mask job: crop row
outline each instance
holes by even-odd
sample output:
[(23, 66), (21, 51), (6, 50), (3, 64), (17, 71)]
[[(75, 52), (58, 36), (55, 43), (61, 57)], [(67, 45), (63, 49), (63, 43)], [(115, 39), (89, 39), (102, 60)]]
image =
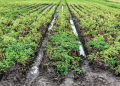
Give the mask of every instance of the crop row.
[[(29, 14), (30, 15), (26, 14), (24, 15), (19, 18), (15, 19), (16, 20), (11, 19), (7, 18), (9, 19), (3, 19), (5, 18), (1, 19), (1, 22), (0, 27), (3, 32), (3, 34), (11, 33), (12, 30), (13, 32), (13, 30), (17, 32), (18, 30), (25, 29), (24, 26), (30, 26), (28, 25), (33, 23), (31, 22), (34, 22), (37, 18), (37, 14), (39, 14), (48, 7), (50, 6), (46, 6), (34, 12)], [(34, 21), (34, 19), (35, 19), (35, 20)]]
[(89, 4), (87, 5), (93, 4), (93, 6), (97, 4), (99, 4), (98, 6), (99, 8), (99, 5), (102, 5), (104, 8), (104, 6), (116, 9), (120, 9), (120, 3), (112, 2), (111, 2), (108, 0), (74, 0), (74, 3), (73, 0), (66, 0), (68, 3), (73, 4), (82, 4), (80, 3), (84, 4), (82, 3), (87, 4)]
[[(120, 54), (120, 33), (119, 28), (120, 24), (118, 19), (115, 17), (114, 13), (108, 14), (107, 10), (102, 11), (101, 9), (95, 8), (90, 8), (93, 6), (88, 5), (84, 5), (78, 4), (80, 5), (69, 4), (69, 7), (73, 16), (77, 21), (80, 25), (79, 24), (79, 29), (84, 30), (85, 30), (84, 36), (88, 37), (87, 38), (87, 41), (85, 41), (85, 44), (89, 51), (90, 53), (91, 51), (90, 55), (88, 55), (90, 62), (92, 62), (96, 60), (104, 62), (108, 64), (114, 69), (116, 74), (120, 73), (120, 62), (119, 58)], [(112, 7), (111, 10), (113, 9)], [(89, 10), (88, 8), (89, 6)], [(88, 39), (89, 37), (89, 41)]]
[[(52, 4), (54, 5), (48, 7), (48, 8), (44, 10), (44, 8), (37, 11), (28, 15), (21, 16), (20, 18), (12, 21), (12, 25), (8, 30), (10, 31), (6, 32), (8, 31), (4, 31), (8, 29), (0, 28), (0, 60), (0, 73), (5, 72), (10, 68), (10, 66), (16, 63), (18, 63), (22, 65), (22, 66), (26, 66), (27, 63), (28, 65), (30, 61), (35, 57), (34, 54), (34, 53), (38, 51), (38, 45), (40, 44), (40, 40), (42, 41), (44, 35), (46, 30), (47, 30), (47, 25), (51, 22), (52, 18), (52, 14), (53, 15), (55, 10), (57, 6), (56, 4), (55, 8), (51, 9), (55, 4)], [(44, 33), (42, 33), (43, 31)]]
[[(46, 63), (49, 65), (50, 65), (54, 66), (56, 71), (57, 71), (58, 74), (66, 75), (71, 70), (75, 70), (79, 73), (80, 73), (83, 71), (78, 68), (79, 64), (79, 62), (81, 59), (78, 53), (79, 51), (79, 47), (80, 43), (77, 42), (78, 37), (75, 35), (73, 33), (71, 26), (69, 22), (69, 17), (68, 10), (64, 1), (60, 4), (60, 5), (58, 9), (57, 20), (56, 18), (55, 24), (52, 30), (51, 31), (51, 35), (50, 33), (49, 39), (46, 45), (46, 49), (45, 49), (47, 52), (49, 56), (50, 62)], [(62, 13), (62, 10), (62, 6), (64, 6), (64, 9)]]
[(45, 2), (39, 1), (40, 2), (36, 1), (38, 2), (34, 1), (32, 2), (26, 1), (23, 1), (19, 2), (14, 2), (4, 3), (0, 3), (0, 14), (5, 13), (6, 13), (18, 10), (19, 8), (19, 10), (33, 8), (31, 7), (36, 7), (40, 5), (54, 4), (56, 4), (56, 2), (51, 2), (53, 1), (49, 2), (47, 2), (43, 1)]
[[(1, 9), (0, 9), (0, 16), (4, 16), (7, 17), (8, 16), (9, 17), (10, 15), (8, 14), (15, 15), (15, 12), (16, 14), (24, 13), (32, 9), (35, 8), (46, 3), (36, 3), (36, 4), (33, 4), (31, 5), (31, 3), (30, 4), (27, 4), (27, 7), (26, 6), (24, 6), (24, 4), (22, 5), (22, 6), (16, 6), (17, 7), (9, 6), (9, 7), (3, 6), (1, 7)], [(23, 5), (24, 7), (22, 7)], [(8, 15), (9, 15), (9, 16)]]
[[(38, 5), (34, 5), (32, 6), (27, 8), (27, 7), (22, 9), (18, 9), (18, 7), (13, 8), (15, 9), (11, 8), (5, 8), (7, 9), (0, 12), (2, 13), (0, 13), (2, 16), (6, 16), (6, 18), (8, 14), (12, 14), (10, 15), (14, 14), (16, 12), (17, 13), (18, 12), (19, 13), (23, 13), (30, 10), (30, 9), (35, 8), (41, 5), (42, 4), (36, 4)], [(20, 7), (19, 6), (19, 8), (20, 8)], [(9, 16), (8, 15), (8, 17), (9, 17)], [(13, 13), (13, 12), (14, 12), (14, 13)]]
[(87, 4), (83, 3), (85, 4), (76, 5), (79, 6), (89, 12), (93, 12), (94, 11), (98, 13), (102, 13), (98, 15), (104, 15), (102, 16), (106, 15), (110, 16), (113, 17), (111, 16), (117, 17), (118, 21), (119, 20), (120, 14), (120, 10), (109, 7), (99, 4), (94, 4), (96, 3), (92, 4)]

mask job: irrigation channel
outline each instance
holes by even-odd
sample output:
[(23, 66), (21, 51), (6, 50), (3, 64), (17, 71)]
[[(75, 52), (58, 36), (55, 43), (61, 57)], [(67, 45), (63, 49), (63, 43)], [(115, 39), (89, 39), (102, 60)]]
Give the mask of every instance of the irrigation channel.
[[(32, 83), (37, 76), (38, 76), (40, 71), (39, 70), (39, 65), (41, 64), (42, 58), (44, 54), (43, 50), (45, 47), (45, 45), (47, 41), (49, 35), (54, 23), (56, 18), (57, 18), (57, 9), (56, 12), (55, 12), (53, 20), (52, 20), (47, 32), (46, 33), (41, 46), (36, 59), (34, 64), (32, 66), (27, 76), (26, 85), (26, 86), (30, 86), (31, 85), (31, 81)], [(53, 8), (55, 7), (54, 5)]]
[[(87, 57), (84, 45), (81, 43), (84, 43), (80, 40), (81, 38), (81, 34), (79, 34), (79, 31), (81, 31), (77, 28), (75, 28), (79, 26), (76, 24), (76, 20), (73, 20), (74, 16), (71, 14), (70, 10), (66, 4), (67, 10), (68, 8), (69, 19), (69, 23), (70, 23), (73, 30), (73, 33), (77, 36), (79, 36), (79, 39), (77, 40), (81, 45), (79, 47), (80, 50), (79, 53), (83, 60), (78, 64), (80, 64), (79, 68), (82, 68), (84, 71), (84, 73), (80, 74), (78, 74), (73, 70), (68, 73), (68, 75), (64, 76), (57, 74), (57, 75), (51, 72), (50, 74), (44, 73), (44, 71), (40, 69), (44, 69), (41, 64), (42, 64), (42, 60), (45, 55), (44, 51), (43, 51), (45, 47), (47, 40), (48, 42), (49, 34), (51, 33), (51, 29), (53, 28), (55, 20), (56, 20), (58, 11), (58, 6), (54, 14), (53, 19), (50, 24), (41, 44), (40, 48), (34, 63), (31, 66), (25, 77), (23, 77), (20, 79), (17, 78), (12, 75), (10, 76), (6, 76), (8, 75), (3, 76), (3, 78), (0, 83), (0, 86), (120, 86), (120, 78), (115, 76), (111, 71), (110, 69), (109, 71), (108, 65), (104, 66), (107, 68), (103, 68), (103, 64), (102, 63), (98, 63), (100, 64), (96, 66), (90, 65), (88, 60)], [(11, 73), (15, 74), (14, 70), (16, 70), (17, 66), (15, 68), (13, 64), (14, 69), (10, 69)], [(12, 78), (11, 82), (7, 82), (9, 81), (5, 79), (9, 77), (15, 77), (13, 78)], [(62, 13), (64, 10), (64, 6), (62, 6)], [(52, 9), (56, 6), (54, 6), (50, 9)], [(53, 69), (49, 69), (50, 72)], [(22, 75), (17, 75), (18, 77)], [(16, 81), (16, 83), (12, 83), (15, 81)], [(46, 8), (46, 9), (50, 7), (50, 6)], [(18, 74), (18, 71), (17, 72)], [(25, 83), (22, 83), (23, 82)]]
[[(80, 56), (84, 59), (83, 60), (81, 63), (81, 67), (84, 71), (84, 74), (79, 74), (81, 75), (76, 74), (75, 71), (71, 71), (67, 74), (69, 75), (64, 76), (58, 75), (57, 76), (53, 74), (48, 74), (48, 77), (46, 73), (44, 76), (44, 72), (42, 75), (42, 73), (32, 82), (31, 86), (120, 86), (120, 83), (118, 78), (117, 80), (113, 74), (108, 71), (100, 68), (99, 70), (99, 68), (95, 68), (95, 69), (91, 66), (90, 65), (88, 61), (85, 53), (84, 48), (81, 41), (79, 40), (81, 38), (79, 36), (79, 38), (77, 41), (82, 44), (79, 46), (80, 52), (79, 51)], [(77, 27), (76, 29), (75, 26), (74, 22), (72, 18), (72, 16), (69, 11), (70, 23), (73, 30), (73, 32), (75, 35), (80, 36), (78, 33)], [(53, 22), (54, 22), (57, 16), (57, 12), (55, 12), (55, 15), (53, 20), (51, 24), (51, 26), (48, 30), (48, 33), (50, 33), (50, 29), (51, 30), (53, 26)], [(62, 13), (64, 10), (64, 6), (62, 6)], [(53, 78), (48, 78), (50, 75), (50, 77), (52, 76)], [(50, 72), (53, 69), (49, 69)], [(69, 8), (67, 9), (69, 10)], [(40, 71), (42, 71), (41, 69)], [(54, 76), (56, 77), (53, 77)]]
[[(85, 47), (82, 45), (84, 38), (81, 37), (84, 37), (80, 34), (77, 33), (80, 33), (80, 29), (78, 29), (79, 25), (78, 26), (78, 21), (74, 20), (73, 22), (72, 17), (74, 18), (74, 14), (73, 16), (70, 12), (70, 9), (68, 8), (69, 12), (70, 18), (70, 22), (73, 29), (74, 34), (78, 35), (79, 37), (80, 40), (81, 38), (81, 42), (78, 40), (79, 43), (81, 43), (81, 47), (80, 45), (79, 47), (81, 51), (80, 50), (80, 55), (82, 55), (84, 57), (82, 62), (81, 67), (84, 71), (85, 72), (83, 76), (81, 76), (78, 78), (76, 78), (80, 81), (78, 83), (76, 82), (75, 81), (76, 85), (74, 86), (120, 86), (120, 78), (115, 76), (116, 75), (113, 75), (111, 70), (109, 66), (101, 63), (102, 62), (97, 63), (99, 64), (95, 66), (96, 65), (93, 65), (89, 64), (89, 62), (87, 58), (84, 49), (85, 51)], [(75, 26), (74, 24), (75, 21)], [(77, 28), (74, 27), (76, 26)], [(67, 8), (68, 6), (67, 4)], [(73, 86), (72, 84), (71, 86)], [(87, 54), (87, 51), (86, 52)]]

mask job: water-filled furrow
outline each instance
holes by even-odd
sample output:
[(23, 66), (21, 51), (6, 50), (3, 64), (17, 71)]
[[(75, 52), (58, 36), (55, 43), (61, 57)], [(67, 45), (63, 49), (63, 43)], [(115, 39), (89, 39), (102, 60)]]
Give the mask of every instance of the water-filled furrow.
[[(18, 10), (29, 9), (36, 7), (34, 6), (33, 6), (21, 7), (19, 5)], [(37, 5), (35, 6), (44, 6), (41, 4)]]
[(40, 14), (44, 12), (46, 10), (52, 6), (50, 4), (49, 6), (45, 6), (44, 8), (40, 13)]
[(64, 6), (62, 4), (62, 14), (63, 12)]
[[(69, 12), (70, 22), (73, 32), (77, 37), (78, 35), (78, 34), (75, 26), (71, 15), (70, 10)], [(84, 56), (86, 59), (86, 55), (82, 44), (80, 40), (78, 39), (77, 41), (82, 45), (79, 45), (79, 46), (80, 52), (79, 50), (80, 55)], [(68, 7), (67, 6), (67, 8), (68, 8)]]
[(32, 65), (29, 72), (28, 73), (26, 78), (25, 85), (30, 86), (31, 84), (34, 80), (39, 74), (40, 73), (39, 68), (39, 66), (41, 63), (43, 55), (44, 55), (43, 50), (45, 47), (46, 41), (47, 43), (48, 35), (50, 34), (50, 30), (51, 30), (54, 24), (55, 20), (57, 16), (57, 9), (54, 14), (54, 17), (50, 24), (47, 32), (46, 33), (40, 48), (37, 56), (34, 63)]
[(34, 8), (35, 10), (36, 11), (40, 9), (40, 8), (44, 8), (45, 7), (49, 5), (47, 5), (45, 6), (41, 6)]
[(27, 7), (18, 7), (17, 11), (18, 10), (23, 10), (28, 9), (32, 9), (43, 6), (44, 5), (37, 5), (37, 7), (33, 6)]
[(54, 8), (55, 8), (56, 5), (52, 6), (49, 12)]
[(34, 10), (29, 13), (32, 13), (39, 10), (39, 9), (43, 8), (45, 10), (51, 6), (52, 5), (47, 5), (42, 7), (38, 7), (35, 9), (31, 9)]
[(54, 14), (54, 16), (53, 20), (52, 20), (50, 25), (48, 29), (49, 34), (51, 30), (57, 17), (58, 9), (59, 8), (57, 8)]

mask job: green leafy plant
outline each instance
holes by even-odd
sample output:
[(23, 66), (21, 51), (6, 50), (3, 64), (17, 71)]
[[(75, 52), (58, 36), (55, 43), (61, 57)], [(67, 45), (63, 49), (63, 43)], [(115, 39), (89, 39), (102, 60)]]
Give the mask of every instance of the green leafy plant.
[(86, 43), (86, 45), (90, 51), (94, 48), (100, 51), (103, 51), (109, 48), (109, 44), (98, 38), (99, 39), (95, 38), (94, 39)]

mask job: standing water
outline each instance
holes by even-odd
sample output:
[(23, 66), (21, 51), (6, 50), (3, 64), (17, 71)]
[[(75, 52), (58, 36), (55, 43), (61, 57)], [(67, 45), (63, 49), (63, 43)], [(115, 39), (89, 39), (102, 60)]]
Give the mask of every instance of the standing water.
[[(77, 32), (73, 21), (71, 15), (70, 16), (70, 23), (73, 30), (73, 32), (77, 37), (78, 35), (78, 33)], [(86, 59), (86, 57), (83, 47), (82, 42), (81, 44), (80, 40), (77, 41), (82, 45), (79, 45), (80, 53), (80, 55), (83, 55)]]
[(63, 12), (64, 6), (62, 4), (62, 14)]
[(47, 43), (48, 36), (50, 33), (50, 31), (52, 28), (56, 18), (57, 18), (57, 13), (58, 13), (56, 9), (54, 16), (53, 20), (52, 20), (47, 32), (46, 31), (46, 35), (43, 40), (42, 44), (40, 48), (37, 56), (35, 62), (32, 66), (29, 72), (28, 72), (26, 81), (25, 85), (30, 86), (31, 84), (34, 80), (39, 74), (40, 73), (39, 68), (39, 66), (41, 63), (43, 55), (44, 55), (43, 50), (45, 47), (46, 41)]
[[(76, 85), (79, 86), (120, 86), (120, 79), (112, 74), (112, 73), (109, 72), (111, 71), (104, 69), (106, 70), (98, 68), (98, 66), (95, 68), (91, 68), (93, 67), (89, 65), (89, 61), (87, 59), (84, 51), (83, 48), (82, 43), (79, 47), (80, 51), (80, 55), (82, 55), (86, 58), (84, 59), (83, 60), (83, 61), (81, 65), (82, 68), (85, 72), (85, 76), (81, 78), (80, 78), (79, 82), (78, 80), (79, 83), (81, 79), (81, 82), (80, 85)], [(78, 34), (75, 27), (74, 23), (71, 16), (70, 11), (69, 12), (71, 26), (73, 29), (74, 34), (77, 35), (78, 35)], [(99, 67), (103, 68), (102, 64), (101, 67), (99, 64)], [(80, 43), (81, 43), (79, 39), (78, 41)]]
[[(76, 30), (76, 27), (75, 26), (72, 18), (70, 13), (69, 11), (70, 23), (73, 30), (73, 32), (77, 37), (78, 35), (78, 34)], [(84, 56), (86, 59), (86, 55), (84, 51), (82, 43), (81, 44), (80, 40), (77, 41), (82, 45), (79, 45), (80, 52), (79, 50), (80, 54), (80, 55)], [(67, 8), (68, 8), (68, 7), (67, 6)]]

